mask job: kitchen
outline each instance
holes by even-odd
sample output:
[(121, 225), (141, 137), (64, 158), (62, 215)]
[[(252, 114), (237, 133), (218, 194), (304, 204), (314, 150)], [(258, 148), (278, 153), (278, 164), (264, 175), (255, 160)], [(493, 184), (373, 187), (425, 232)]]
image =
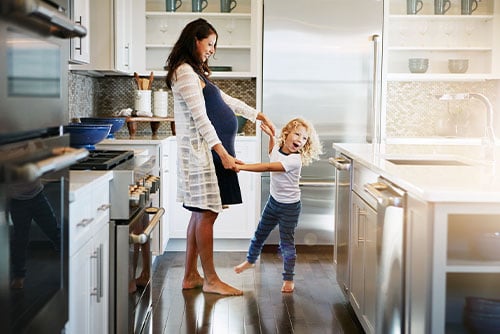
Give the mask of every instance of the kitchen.
[[(380, 106), (379, 133), (375, 133), (372, 149), (382, 155), (411, 155), (454, 154), (473, 158), (480, 145), (487, 116), (485, 105), (479, 100), (455, 101), (440, 100), (435, 97), (450, 94), (476, 92), (488, 97), (494, 111), (500, 106), (498, 49), (496, 34), (499, 29), (498, 10), (493, 1), (479, 1), (477, 9), (469, 16), (460, 14), (461, 1), (452, 1), (448, 12), (441, 16), (434, 14), (434, 1), (423, 1), (422, 9), (415, 15), (407, 14), (406, 1), (384, 1), (382, 82)], [(88, 64), (78, 65), (83, 60), (73, 59), (69, 74), (69, 99), (67, 120), (90, 116), (111, 116), (134, 105), (134, 87), (133, 72), (137, 72), (146, 79), (152, 70), (155, 75), (153, 90), (163, 88), (162, 70), (168, 44), (180, 27), (197, 14), (191, 13), (191, 2), (183, 1), (176, 13), (165, 13), (165, 1), (116, 1), (77, 7), (90, 13), (89, 36), (81, 40), (79, 47), (89, 46)], [(262, 2), (240, 0), (231, 14), (219, 13), (219, 1), (209, 1), (203, 14), (219, 28), (221, 44), (217, 59), (212, 65), (224, 66), (230, 63), (234, 67), (232, 72), (215, 72), (214, 77), (218, 85), (225, 91), (255, 106), (265, 105), (265, 80), (259, 55), (263, 52), (262, 21), (266, 19), (262, 9)], [(126, 125), (115, 134), (118, 139), (102, 142), (102, 147), (108, 149), (112, 144), (121, 149), (124, 145), (136, 145), (135, 151), (154, 151), (157, 158), (158, 170), (168, 172), (172, 148), (168, 138), (172, 133), (169, 122), (161, 122), (157, 138), (151, 138), (150, 124), (140, 122), (138, 126), (137, 137), (130, 140)], [(165, 195), (160, 201), (165, 208), (168, 227), (154, 239), (159, 242), (155, 253), (160, 255), (167, 245), (181, 244), (176, 248), (182, 250), (181, 226), (176, 226), (167, 213), (177, 209)], [(243, 251), (255, 225), (251, 223), (259, 216), (261, 193), (256, 191), (252, 199), (252, 218), (239, 227), (240, 236), (227, 243), (234, 243), (232, 250)], [(334, 230), (306, 231), (296, 239), (299, 245), (332, 246)], [(257, 152), (260, 145), (260, 132), (250, 124), (246, 124), (240, 141)], [(452, 57), (469, 58), (469, 70), (465, 73), (448, 73), (447, 60)], [(409, 73), (407, 61), (413, 57), (429, 57), (429, 67), (426, 73)], [(338, 144), (334, 149), (366, 163), (367, 158), (356, 149)], [(439, 322), (432, 319), (433, 332), (442, 332)], [(450, 303), (445, 309), (451, 308), (460, 313), (460, 303)], [(224, 240), (234, 231), (221, 229), (220, 234)], [(499, 133), (499, 121), (493, 116), (494, 133)], [(477, 182), (488, 183), (488, 173), (480, 173), (484, 177)], [(338, 142), (361, 142), (358, 138), (349, 138)], [(378, 174), (389, 168), (377, 165), (375, 169)], [(256, 178), (249, 182), (261, 186), (262, 179)], [(172, 110), (171, 94), (168, 100), (170, 117)], [(432, 281), (441, 288), (442, 280)], [(404, 173), (410, 174), (416, 166), (409, 166), (409, 171)], [(412, 186), (398, 184), (408, 191)], [(498, 272), (486, 265), (486, 271)], [(102, 38), (95, 40), (93, 31)], [(331, 150), (325, 161), (336, 152)], [(90, 1), (74, 1), (81, 5)], [(474, 26), (465, 31), (465, 24)], [(326, 207), (333, 212), (333, 203)], [(492, 218), (497, 213), (491, 209)], [(334, 174), (334, 167), (327, 170)], [(413, 308), (423, 307), (416, 303)], [(258, 160), (258, 155), (249, 158)]]

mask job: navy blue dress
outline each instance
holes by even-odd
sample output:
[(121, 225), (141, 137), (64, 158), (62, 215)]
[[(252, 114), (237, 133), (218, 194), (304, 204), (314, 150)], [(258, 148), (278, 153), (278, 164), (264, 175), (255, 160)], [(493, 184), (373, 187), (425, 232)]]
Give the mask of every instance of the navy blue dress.
[[(223, 100), (219, 88), (206, 78), (203, 79), (206, 85), (203, 89), (203, 93), (208, 117), (215, 128), (216, 132), (224, 147), (231, 156), (235, 157), (235, 150), (234, 145), (238, 124), (236, 116), (232, 110)], [(213, 159), (214, 163), (220, 191), (221, 199), (223, 205), (238, 204), (242, 203), (241, 193), (237, 173), (231, 170), (225, 169), (220, 158), (216, 152), (212, 150)]]

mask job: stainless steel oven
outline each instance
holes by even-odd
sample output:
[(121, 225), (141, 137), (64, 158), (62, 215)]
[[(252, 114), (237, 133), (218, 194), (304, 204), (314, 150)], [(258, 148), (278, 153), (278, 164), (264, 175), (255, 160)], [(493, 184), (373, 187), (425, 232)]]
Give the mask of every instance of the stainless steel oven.
[(0, 201), (0, 310), (0, 321), (3, 333), (58, 333), (63, 329), (68, 317), (67, 305), (68, 301), (68, 166), (89, 153), (84, 150), (69, 149), (69, 137), (61, 131), (68, 118), (68, 84), (67, 80), (69, 49), (69, 38), (86, 35), (85, 28), (71, 22), (67, 17), (68, 0), (3, 0), (0, 4)]

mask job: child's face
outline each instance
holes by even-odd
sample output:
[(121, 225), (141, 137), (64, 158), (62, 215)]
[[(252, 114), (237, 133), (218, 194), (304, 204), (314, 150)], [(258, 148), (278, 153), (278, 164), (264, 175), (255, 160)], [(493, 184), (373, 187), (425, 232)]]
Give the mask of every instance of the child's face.
[(305, 126), (299, 126), (290, 132), (287, 136), (283, 146), (282, 151), (287, 154), (294, 153), (298, 152), (306, 143), (308, 139), (308, 135)]

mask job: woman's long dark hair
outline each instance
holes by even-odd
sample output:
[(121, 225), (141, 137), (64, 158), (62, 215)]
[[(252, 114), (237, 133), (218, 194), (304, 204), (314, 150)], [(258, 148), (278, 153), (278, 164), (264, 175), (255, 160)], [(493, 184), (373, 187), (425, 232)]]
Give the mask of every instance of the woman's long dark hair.
[[(166, 80), (167, 87), (171, 90), (172, 79), (177, 67), (184, 63), (191, 65), (194, 70), (200, 75), (206, 77), (210, 74), (210, 70), (206, 61), (201, 63), (199, 56), (196, 51), (196, 42), (206, 38), (212, 34), (216, 34), (216, 43), (218, 38), (218, 35), (214, 27), (204, 19), (200, 18), (187, 24), (182, 31), (180, 36), (167, 59), (166, 66), (167, 73)], [(216, 50), (217, 42), (213, 48)]]

